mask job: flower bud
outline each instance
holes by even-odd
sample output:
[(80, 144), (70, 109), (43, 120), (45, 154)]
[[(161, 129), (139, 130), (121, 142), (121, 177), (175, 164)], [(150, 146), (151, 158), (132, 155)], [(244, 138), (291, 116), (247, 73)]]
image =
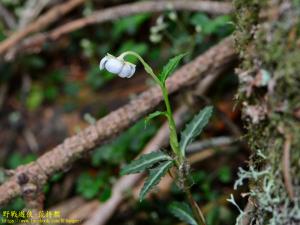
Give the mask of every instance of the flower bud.
[(124, 60), (122, 57), (115, 57), (109, 54), (106, 55), (100, 62), (99, 66), (100, 70), (105, 69), (111, 73), (116, 74), (122, 78), (128, 78), (132, 77), (135, 72), (135, 65), (129, 62), (125, 61)]

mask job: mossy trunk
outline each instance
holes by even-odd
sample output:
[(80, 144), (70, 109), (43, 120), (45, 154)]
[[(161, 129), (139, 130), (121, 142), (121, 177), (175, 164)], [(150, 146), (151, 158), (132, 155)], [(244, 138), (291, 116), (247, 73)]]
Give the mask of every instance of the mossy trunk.
[[(241, 170), (237, 184), (241, 184), (244, 178), (249, 178), (250, 189), (249, 198), (254, 207), (248, 212), (250, 220), (248, 224), (300, 224), (300, 0), (234, 0), (237, 16), (237, 30), (235, 34), (237, 50), (240, 54), (241, 64), (238, 70), (240, 81), (240, 88), (237, 98), (243, 106), (243, 116), (247, 130), (247, 135), (252, 152), (248, 171)], [(238, 223), (243, 224), (241, 217)]]

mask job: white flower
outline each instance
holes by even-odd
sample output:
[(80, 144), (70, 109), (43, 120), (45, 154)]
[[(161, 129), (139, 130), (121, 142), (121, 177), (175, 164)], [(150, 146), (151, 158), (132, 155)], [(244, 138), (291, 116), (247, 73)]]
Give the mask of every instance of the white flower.
[(100, 70), (105, 69), (111, 73), (116, 74), (121, 77), (124, 78), (128, 78), (132, 77), (135, 72), (136, 68), (137, 67), (133, 64), (124, 60), (122, 56), (116, 57), (109, 54), (106, 55), (100, 62), (99, 66)]

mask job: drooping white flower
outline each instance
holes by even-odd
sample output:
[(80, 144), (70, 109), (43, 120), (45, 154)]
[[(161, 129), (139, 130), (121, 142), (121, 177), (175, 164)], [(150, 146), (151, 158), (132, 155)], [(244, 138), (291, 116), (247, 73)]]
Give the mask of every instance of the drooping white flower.
[(107, 54), (100, 62), (99, 66), (100, 70), (105, 69), (111, 73), (116, 74), (122, 78), (128, 78), (132, 77), (135, 72), (136, 68), (137, 67), (133, 64), (129, 62), (124, 60), (122, 55), (118, 57), (112, 56), (114, 55)]

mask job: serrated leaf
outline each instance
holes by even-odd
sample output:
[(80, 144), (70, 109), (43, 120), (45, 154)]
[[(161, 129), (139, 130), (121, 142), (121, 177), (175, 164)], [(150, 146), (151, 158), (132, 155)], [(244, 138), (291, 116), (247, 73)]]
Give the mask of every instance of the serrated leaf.
[(159, 116), (164, 115), (162, 116), (166, 116), (166, 113), (165, 112), (157, 111), (155, 112), (154, 112), (148, 115), (145, 119), (145, 125), (147, 125), (150, 121), (151, 120), (156, 117)]
[(166, 80), (171, 73), (173, 73), (181, 59), (187, 54), (185, 53), (186, 54), (181, 54), (169, 60), (169, 62), (164, 67), (162, 71), (159, 76), (159, 80), (163, 83), (165, 83)]
[(167, 161), (160, 163), (160, 164), (157, 168), (151, 169), (148, 177), (146, 180), (142, 189), (139, 197), (141, 202), (143, 200), (145, 196), (152, 188), (158, 184), (160, 180), (168, 171), (173, 165), (173, 161)]
[(211, 106), (207, 106), (202, 110), (193, 118), (191, 122), (189, 122), (184, 130), (181, 134), (180, 144), (180, 148), (182, 152), (182, 155), (185, 155), (185, 152), (188, 145), (201, 133), (203, 129), (207, 124), (211, 116), (213, 111), (213, 107)]
[(171, 157), (167, 155), (160, 151), (155, 151), (157, 152), (152, 152), (148, 154), (145, 154), (133, 161), (129, 164), (122, 168), (121, 173), (121, 175), (136, 173), (142, 172), (147, 169), (153, 166), (154, 164), (162, 161), (171, 160)]
[(169, 207), (170, 212), (176, 217), (185, 222), (191, 225), (198, 225), (198, 224), (194, 218), (192, 214), (192, 212), (189, 206), (185, 203), (173, 202)]

